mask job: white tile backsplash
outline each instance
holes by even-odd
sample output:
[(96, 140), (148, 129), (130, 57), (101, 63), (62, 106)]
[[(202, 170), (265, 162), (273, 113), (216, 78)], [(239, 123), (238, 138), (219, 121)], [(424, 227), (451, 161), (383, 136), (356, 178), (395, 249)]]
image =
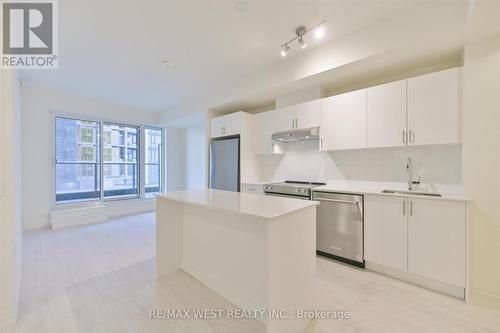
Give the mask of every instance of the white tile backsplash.
[(447, 145), (416, 147), (370, 149), (328, 152), (317, 152), (317, 141), (289, 143), (285, 155), (275, 155), (257, 156), (258, 174), (261, 181), (274, 181), (288, 179), (316, 181), (341, 180), (348, 180), (394, 182), (407, 182), (406, 163), (407, 158), (411, 156), (413, 163), (413, 177), (421, 176), (422, 182), (436, 184), (462, 184), (462, 145)]

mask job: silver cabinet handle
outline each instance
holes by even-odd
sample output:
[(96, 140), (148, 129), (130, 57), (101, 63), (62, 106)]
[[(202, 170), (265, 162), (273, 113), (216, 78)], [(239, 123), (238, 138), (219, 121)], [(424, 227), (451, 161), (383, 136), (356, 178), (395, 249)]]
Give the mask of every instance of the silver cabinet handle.
[(403, 128), (402, 133), (402, 140), (405, 145), (407, 143), (406, 140), (407, 142), (406, 137), (406, 132)]
[(410, 216), (413, 216), (413, 203), (414, 202), (410, 201)]
[(409, 143), (414, 143), (413, 137), (414, 133), (415, 132), (412, 132), (411, 128), (409, 131), (409, 137), (408, 139)]
[(406, 200), (404, 200), (403, 203), (403, 216), (407, 215), (406, 214)]
[(296, 128), (298, 128), (298, 118), (295, 118)]
[(361, 216), (363, 215), (362, 213), (362, 209), (361, 205), (359, 201), (344, 200), (336, 199), (331, 199), (323, 198), (313, 197), (313, 201), (321, 201), (337, 203), (345, 204), (356, 205), (357, 208)]

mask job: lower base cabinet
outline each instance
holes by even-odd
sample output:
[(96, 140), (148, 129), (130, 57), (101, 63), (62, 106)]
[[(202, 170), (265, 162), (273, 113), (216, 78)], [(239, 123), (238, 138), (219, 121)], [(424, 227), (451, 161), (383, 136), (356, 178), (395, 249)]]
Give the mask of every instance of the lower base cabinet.
[(409, 272), (465, 288), (466, 256), (466, 210), (465, 203), (439, 200), (411, 199), (409, 203), (408, 234), (408, 268)]
[(381, 265), (403, 271), (407, 271), (407, 225), (406, 210), (407, 200), (404, 198), (394, 198), (385, 196), (365, 196), (365, 259), (371, 262), (377, 263)]
[(455, 286), (465, 288), (466, 266), (466, 203), (432, 199), (423, 199), (411, 197), (365, 196), (365, 256), (367, 261)]

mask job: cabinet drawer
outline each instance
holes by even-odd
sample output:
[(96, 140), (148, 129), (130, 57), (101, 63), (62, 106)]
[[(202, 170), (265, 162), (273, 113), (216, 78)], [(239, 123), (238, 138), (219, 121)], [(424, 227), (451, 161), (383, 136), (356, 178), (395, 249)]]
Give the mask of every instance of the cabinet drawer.
[(258, 184), (242, 184), (241, 188), (241, 192), (246, 193), (255, 193), (262, 194), (264, 193), (263, 186), (264, 185)]

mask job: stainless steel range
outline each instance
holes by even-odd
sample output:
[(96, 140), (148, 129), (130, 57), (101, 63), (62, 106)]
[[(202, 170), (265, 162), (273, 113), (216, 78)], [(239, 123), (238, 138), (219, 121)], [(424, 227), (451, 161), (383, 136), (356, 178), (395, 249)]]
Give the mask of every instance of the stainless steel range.
[(327, 185), (324, 183), (315, 182), (293, 181), (284, 181), (286, 182), (268, 184), (264, 186), (264, 191), (266, 195), (286, 197), (303, 199), (307, 200), (311, 200), (312, 196), (312, 189), (318, 186)]

